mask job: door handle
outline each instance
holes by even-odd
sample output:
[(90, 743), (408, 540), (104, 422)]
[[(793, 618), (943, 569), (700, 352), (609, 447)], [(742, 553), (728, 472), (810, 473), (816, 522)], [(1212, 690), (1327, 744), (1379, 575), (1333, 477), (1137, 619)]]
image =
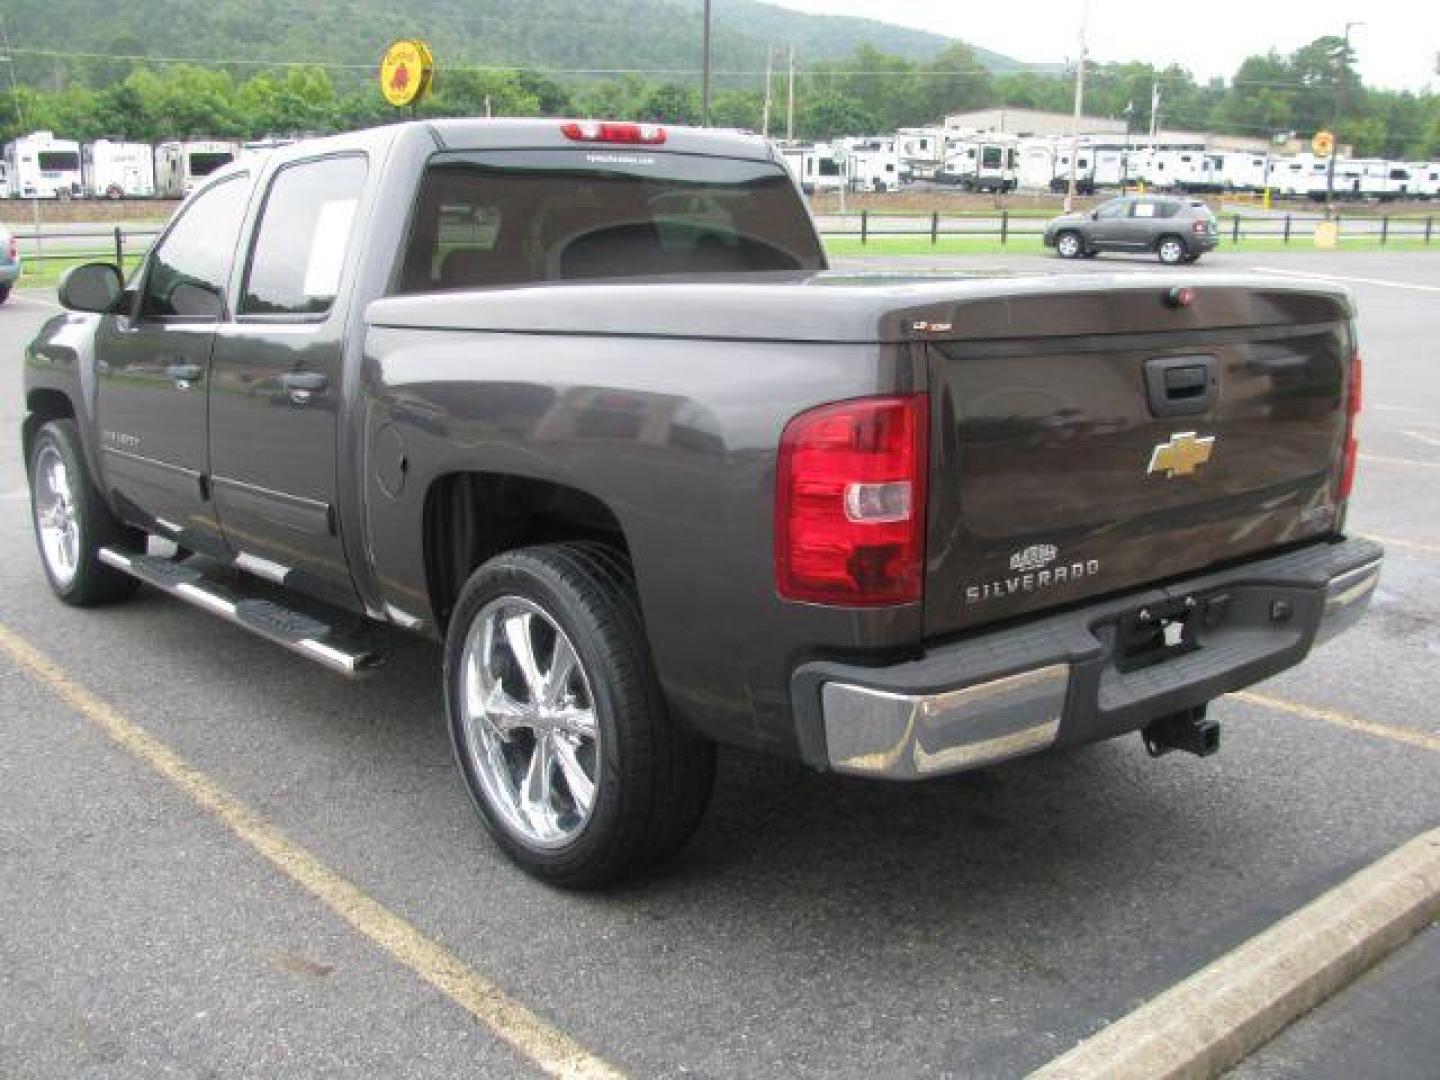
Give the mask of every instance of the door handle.
[(291, 402), (297, 405), (307, 404), (315, 394), (324, 390), (328, 384), (328, 380), (324, 373), (301, 371), (287, 373), (281, 376), (281, 384), (290, 397)]
[(1153, 357), (1144, 364), (1144, 381), (1151, 412), (1158, 418), (1205, 413), (1216, 400), (1218, 386), (1218, 366), (1214, 355)]
[(188, 388), (189, 384), (199, 379), (203, 373), (203, 369), (199, 364), (181, 362), (169, 364), (165, 369), (166, 376), (184, 388)]

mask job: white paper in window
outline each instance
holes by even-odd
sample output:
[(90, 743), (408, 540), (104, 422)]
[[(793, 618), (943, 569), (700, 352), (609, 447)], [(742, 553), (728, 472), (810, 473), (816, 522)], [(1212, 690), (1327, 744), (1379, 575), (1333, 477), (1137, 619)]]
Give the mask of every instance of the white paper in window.
[(1155, 216), (1155, 204), (1140, 203), (1135, 205), (1134, 210), (1134, 216), (1138, 218), (1147, 218)]
[(357, 201), (350, 199), (333, 201), (323, 204), (317, 217), (304, 278), (303, 291), (307, 298), (328, 299), (336, 296)]

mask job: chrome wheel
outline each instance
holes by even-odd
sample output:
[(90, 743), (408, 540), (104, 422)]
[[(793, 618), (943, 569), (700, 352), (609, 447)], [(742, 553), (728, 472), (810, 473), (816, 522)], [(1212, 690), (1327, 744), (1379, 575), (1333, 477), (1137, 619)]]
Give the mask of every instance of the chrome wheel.
[(461, 658), (462, 747), (489, 806), (510, 830), (528, 843), (544, 847), (558, 847), (574, 839), (589, 821), (595, 802), (599, 766), (600, 734), (590, 683), (573, 644), (555, 620), (534, 602), (518, 596), (503, 596), (486, 604), (469, 628)]
[(1076, 258), (1081, 254), (1082, 248), (1080, 237), (1072, 232), (1065, 232), (1060, 235), (1056, 243), (1058, 254), (1064, 258)]
[(79, 523), (68, 469), (54, 445), (45, 445), (35, 459), (34, 495), (34, 512), (42, 553), (51, 575), (62, 588), (71, 584), (78, 570), (80, 546)]
[(1165, 264), (1172, 265), (1180, 263), (1185, 254), (1185, 249), (1179, 241), (1174, 239), (1165, 239), (1159, 246), (1158, 253), (1160, 261)]

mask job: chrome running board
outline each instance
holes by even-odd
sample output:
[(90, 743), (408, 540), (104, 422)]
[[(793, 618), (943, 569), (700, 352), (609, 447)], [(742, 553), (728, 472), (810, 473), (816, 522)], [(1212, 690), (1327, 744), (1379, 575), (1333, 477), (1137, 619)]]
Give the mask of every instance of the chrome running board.
[(286, 648), (343, 676), (358, 677), (383, 662), (383, 656), (372, 651), (343, 643), (330, 625), (312, 617), (283, 607), (267, 599), (237, 597), (193, 567), (167, 559), (127, 553), (107, 547), (100, 550), (99, 557), (102, 562), (164, 592)]

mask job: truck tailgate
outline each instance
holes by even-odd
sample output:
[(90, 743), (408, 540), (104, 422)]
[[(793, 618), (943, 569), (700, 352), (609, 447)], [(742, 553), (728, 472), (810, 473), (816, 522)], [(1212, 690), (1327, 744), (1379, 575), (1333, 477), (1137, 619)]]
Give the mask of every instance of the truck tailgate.
[(1345, 428), (1344, 394), (1352, 341), (1347, 300), (1334, 292), (1204, 286), (1201, 281), (1187, 298), (1165, 288), (1062, 292), (978, 301), (955, 309), (953, 339), (927, 344), (932, 413), (932, 467), (925, 600), (925, 634), (932, 636), (1162, 580), (1326, 534), (1337, 529), (1340, 509), (1335, 493)]

